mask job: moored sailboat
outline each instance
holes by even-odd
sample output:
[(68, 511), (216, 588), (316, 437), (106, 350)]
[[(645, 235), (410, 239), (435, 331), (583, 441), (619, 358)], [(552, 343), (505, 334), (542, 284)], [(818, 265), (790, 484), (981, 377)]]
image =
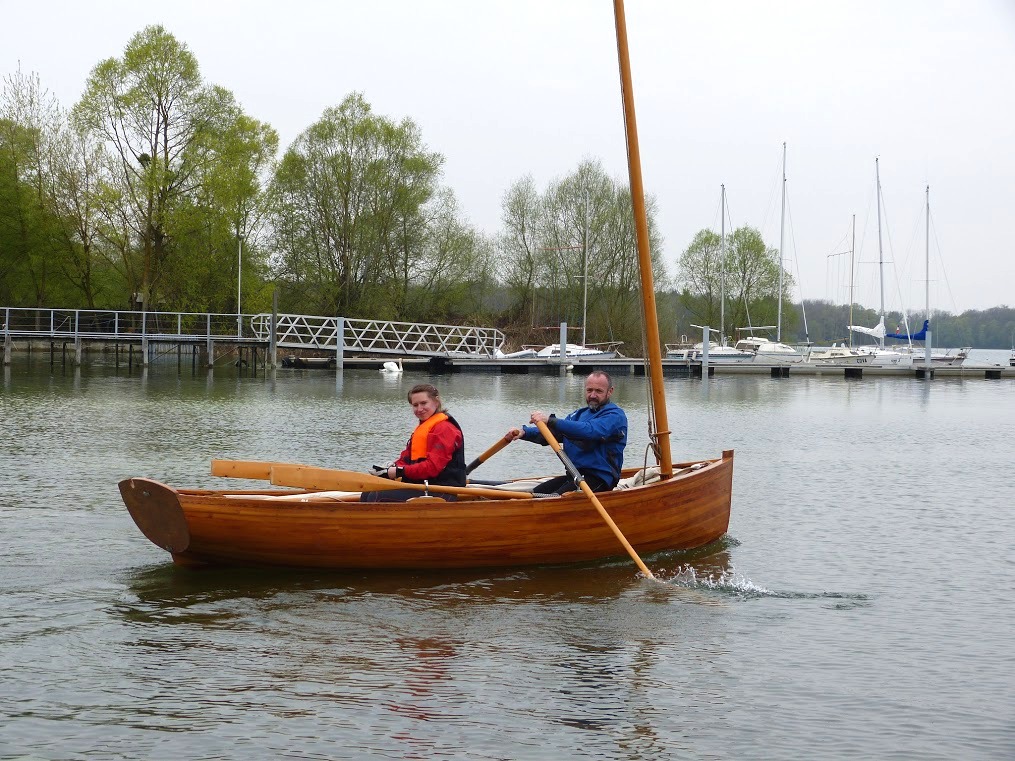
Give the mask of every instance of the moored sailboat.
[[(930, 221), (929, 184), (926, 188), (925, 238), (925, 268), (926, 318), (920, 331), (914, 334), (902, 334), (897, 331), (895, 334), (886, 334), (885, 338), (908, 342), (900, 350), (911, 355), (914, 363), (926, 366), (948, 366), (961, 365), (968, 356), (971, 347), (965, 347), (955, 350), (939, 350), (932, 347), (932, 333), (930, 325), (931, 316), (930, 297), (930, 257), (929, 253)], [(923, 347), (913, 346), (913, 341), (923, 342)]]
[[(736, 351), (754, 354), (754, 363), (769, 365), (786, 365), (804, 362), (806, 358), (804, 354), (782, 341), (782, 324), (784, 261), (784, 240), (786, 193), (786, 144), (783, 142), (783, 159), (782, 164), (780, 242), (778, 268), (779, 274), (778, 289), (777, 326), (746, 327), (739, 330), (750, 334), (738, 339), (734, 345)], [(776, 330), (776, 340), (754, 335), (755, 331), (772, 329)]]
[(849, 325), (848, 330), (871, 336), (879, 342), (875, 345), (863, 345), (856, 347), (856, 351), (867, 356), (870, 366), (880, 367), (901, 366), (912, 366), (913, 358), (911, 354), (886, 348), (885, 343), (886, 330), (885, 325), (884, 286), (884, 260), (882, 243), (881, 220), (881, 189), (879, 169), (879, 161), (876, 157), (876, 193), (878, 229), (880, 303), (880, 319), (878, 325), (872, 328), (854, 325)]
[[(391, 488), (391, 483), (368, 475), (255, 462), (252, 468), (233, 470), (236, 476), (265, 478), (275, 484), (301, 488), (230, 491), (175, 488), (146, 478), (127, 478), (118, 487), (134, 522), (149, 540), (171, 553), (174, 561), (182, 565), (216, 563), (338, 568), (431, 568), (478, 567), (577, 562), (622, 555), (624, 548), (587, 491), (536, 499), (518, 482), (507, 482), (504, 489), (421, 486), (421, 501), (360, 503), (360, 492)], [(651, 434), (657, 467), (624, 472), (627, 487), (597, 494), (599, 503), (638, 552), (697, 548), (721, 538), (729, 526), (734, 452), (697, 462), (673, 464), (671, 455), (658, 330), (622, 0), (614, 0), (633, 203), (641, 273), (641, 289), (651, 392)], [(458, 499), (453, 503), (439, 497), (451, 489)], [(217, 474), (229, 473), (228, 463)]]

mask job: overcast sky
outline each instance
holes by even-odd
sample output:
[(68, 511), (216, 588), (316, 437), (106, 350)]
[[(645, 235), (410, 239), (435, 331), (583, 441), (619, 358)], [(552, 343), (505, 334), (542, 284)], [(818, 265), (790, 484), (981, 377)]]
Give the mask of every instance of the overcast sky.
[[(656, 198), (669, 271), (698, 229), (719, 227), (720, 185), (726, 185), (732, 226), (756, 226), (772, 248), (779, 248), (782, 143), (788, 143), (785, 265), (798, 281), (795, 297), (846, 301), (848, 253), (852, 223), (856, 214), (857, 300), (878, 307), (874, 159), (880, 156), (887, 307), (922, 312), (925, 300), (923, 205), (931, 185), (931, 307), (956, 312), (1015, 302), (1015, 0), (812, 0), (734, 1), (627, 0), (627, 16), (645, 187)], [(419, 123), (427, 147), (446, 156), (444, 177), (471, 223), (491, 235), (499, 230), (502, 194), (518, 178), (531, 173), (540, 187), (572, 171), (585, 158), (599, 159), (612, 177), (628, 182), (612, 6), (610, 0), (378, 0), (358, 2), (179, 0), (169, 3), (0, 0), (0, 73), (37, 72), (46, 88), (68, 109), (80, 98), (89, 72), (102, 59), (121, 56), (129, 38), (149, 24), (162, 24), (195, 54), (206, 80), (231, 90), (249, 114), (275, 127), (284, 149), (328, 107), (359, 90), (378, 114)]]

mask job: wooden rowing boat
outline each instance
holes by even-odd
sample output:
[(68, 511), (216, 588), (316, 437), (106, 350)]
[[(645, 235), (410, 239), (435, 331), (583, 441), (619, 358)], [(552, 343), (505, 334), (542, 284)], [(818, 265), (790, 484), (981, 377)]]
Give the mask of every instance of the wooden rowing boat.
[[(391, 488), (392, 484), (364, 474), (330, 471), (350, 492), (328, 492), (329, 471), (296, 465), (218, 461), (224, 469), (217, 474), (268, 479), (274, 484), (302, 488), (240, 491), (179, 489), (145, 478), (128, 478), (118, 485), (129, 512), (144, 535), (182, 564), (231, 564), (360, 569), (403, 568), (453, 568), (568, 563), (620, 556), (626, 550), (647, 577), (652, 575), (636, 553), (693, 549), (716, 541), (728, 530), (731, 508), (733, 452), (698, 463), (672, 464), (662, 370), (662, 355), (655, 301), (622, 0), (614, 0), (633, 206), (641, 277), (641, 290), (651, 398), (650, 434), (661, 480), (594, 495), (582, 481), (581, 490), (561, 497), (535, 498), (508, 485), (506, 491), (433, 487), (431, 491), (458, 492), (453, 503), (430, 494), (409, 502), (360, 502), (358, 491)], [(541, 427), (544, 436), (560, 454), (547, 428)], [(499, 443), (478, 459), (482, 461), (504, 445)], [(573, 476), (578, 475), (564, 455), (560, 455)], [(254, 465), (254, 473), (232, 467)]]
[[(131, 515), (147, 538), (172, 554), (174, 561), (183, 565), (213, 563), (339, 568), (429, 568), (486, 567), (579, 562), (624, 554), (620, 544), (580, 492), (544, 499), (479, 499), (448, 502), (432, 497), (401, 503), (364, 503), (344, 500), (332, 493), (295, 490), (220, 491), (173, 488), (153, 480), (134, 478), (120, 482), (121, 493)], [(726, 452), (724, 456), (661, 482), (596, 495), (635, 548), (643, 553), (699, 547), (720, 538), (728, 528), (734, 453)]]

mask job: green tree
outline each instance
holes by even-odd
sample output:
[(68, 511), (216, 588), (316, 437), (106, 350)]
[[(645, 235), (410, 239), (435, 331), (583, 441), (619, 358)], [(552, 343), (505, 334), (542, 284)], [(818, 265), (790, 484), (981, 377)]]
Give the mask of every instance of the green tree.
[[(502, 263), (501, 273), (513, 296), (510, 310), (519, 327), (527, 321), (531, 330), (542, 324), (548, 327), (564, 321), (585, 332), (584, 341), (621, 340), (633, 347), (641, 346), (638, 291), (640, 286), (636, 238), (630, 194), (626, 186), (609, 178), (597, 161), (583, 161), (574, 172), (551, 183), (541, 196), (530, 177), (523, 178), (509, 188), (502, 202), (502, 230), (497, 242)], [(666, 282), (653, 198), (647, 202), (654, 277), (660, 289)]]
[(128, 42), (122, 59), (110, 58), (99, 63), (90, 73), (83, 97), (72, 112), (79, 129), (94, 135), (108, 146), (113, 158), (107, 167), (105, 202), (117, 205), (105, 213), (110, 222), (126, 224), (130, 236), (114, 236), (114, 249), (118, 251), (123, 274), (138, 302), (150, 308), (163, 300), (160, 290), (168, 288), (172, 273), (170, 266), (174, 232), (168, 223), (176, 205), (194, 189), (198, 169), (211, 158), (207, 133), (212, 130), (228, 94), (203, 83), (195, 56), (160, 25), (146, 27)]
[(511, 185), (502, 198), (501, 232), (495, 245), (500, 254), (498, 274), (509, 290), (510, 298), (509, 321), (534, 325), (535, 289), (538, 273), (538, 231), (541, 224), (542, 201), (531, 175), (527, 175)]
[(60, 268), (60, 223), (53, 204), (52, 169), (56, 139), (60, 126), (61, 113), (56, 100), (42, 88), (37, 74), (27, 75), (19, 71), (5, 78), (0, 96), (0, 292), (6, 292), (8, 304), (39, 307), (67, 295)]
[[(270, 291), (266, 286), (269, 276), (263, 240), (267, 233), (266, 186), (278, 145), (278, 135), (271, 127), (244, 114), (230, 96), (223, 96), (216, 125), (202, 135), (208, 159), (196, 167), (194, 189), (181, 198), (170, 216), (171, 227), (175, 231), (176, 243), (171, 254), (172, 269), (176, 274), (167, 288), (172, 301), (181, 307), (198, 311), (225, 309), (247, 313), (267, 310), (270, 306)], [(242, 276), (242, 291), (237, 290), (238, 281)]]
[[(777, 250), (766, 247), (760, 233), (755, 229), (747, 226), (736, 229), (726, 240), (725, 259), (721, 254), (721, 238), (712, 231), (704, 229), (697, 234), (680, 259), (677, 279), (682, 288), (681, 301), (689, 313), (710, 326), (719, 327), (720, 297), (723, 291), (726, 297), (725, 311), (726, 325), (734, 328), (777, 324), (779, 295), (779, 255)], [(789, 310), (789, 297), (793, 283), (792, 277), (783, 270), (783, 329), (793, 326), (795, 318)]]
[(282, 158), (271, 185), (272, 210), (271, 221), (274, 272), (285, 287), (286, 301), (313, 313), (402, 319), (417, 318), (421, 313), (449, 314), (449, 284), (467, 279), (476, 266), (479, 237), (459, 218), (452, 194), (438, 185), (443, 156), (427, 151), (418, 128), (409, 118), (397, 123), (374, 113), (362, 94), (352, 93), (298, 137)]
[(122, 293), (125, 287), (122, 281), (116, 278), (115, 269), (108, 261), (108, 253), (100, 233), (100, 196), (103, 167), (106, 157), (103, 146), (86, 133), (72, 128), (65, 123), (60, 130), (52, 167), (54, 207), (61, 222), (60, 240), (64, 253), (60, 260), (63, 274), (67, 282), (77, 291), (81, 304), (90, 309), (117, 302), (116, 294)]

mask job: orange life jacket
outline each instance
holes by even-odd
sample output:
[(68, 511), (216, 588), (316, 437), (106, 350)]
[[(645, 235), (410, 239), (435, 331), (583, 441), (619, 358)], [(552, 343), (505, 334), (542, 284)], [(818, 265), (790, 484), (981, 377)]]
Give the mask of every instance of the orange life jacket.
[(417, 462), (426, 458), (427, 454), (427, 441), (429, 432), (438, 424), (448, 419), (448, 415), (440, 412), (434, 414), (428, 419), (418, 425), (411, 435), (409, 446), (410, 454), (410, 458), (412, 462)]

